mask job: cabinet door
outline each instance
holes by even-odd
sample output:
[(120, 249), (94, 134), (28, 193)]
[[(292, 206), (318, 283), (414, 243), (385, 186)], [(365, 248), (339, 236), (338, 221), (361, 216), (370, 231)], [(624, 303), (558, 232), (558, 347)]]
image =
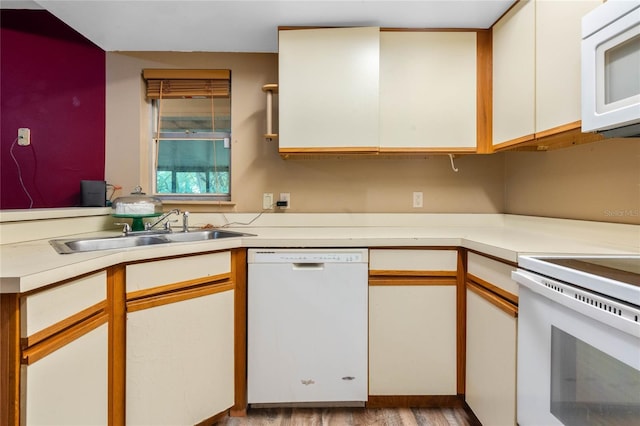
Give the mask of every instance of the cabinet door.
[(104, 425), (108, 423), (108, 325), (104, 324), (32, 364), (23, 366), (24, 389), (23, 394), (23, 424), (34, 425)]
[(174, 424), (196, 424), (233, 406), (234, 402), (234, 290), (222, 292), (127, 313), (126, 385), (126, 425)]
[(284, 30), (279, 31), (279, 144), (281, 153), (291, 152), (338, 151), (373, 152), (378, 150), (379, 29), (372, 28), (351, 28)]
[(456, 286), (392, 286), (371, 286), (369, 292), (370, 313), (369, 318), (369, 356), (370, 360), (369, 391), (370, 395), (456, 395)]
[(474, 253), (469, 253), (467, 270), (466, 371), (466, 401), (482, 424), (501, 426), (513, 426), (516, 421), (516, 349), (518, 285), (511, 277), (511, 272), (516, 269), (516, 265), (499, 261)]
[(393, 32), (383, 31), (380, 35), (380, 151), (403, 151), (422, 150), (445, 151), (455, 148), (466, 148), (472, 151), (476, 149), (477, 74), (476, 70), (477, 52), (475, 32)]
[(376, 249), (370, 251), (369, 314), (369, 394), (373, 396), (422, 395), (453, 395), (457, 394), (456, 295), (456, 278), (457, 252), (453, 250), (394, 250)]
[(516, 143), (533, 139), (535, 130), (535, 2), (531, 0), (521, 1), (515, 6), (498, 22), (493, 26), (493, 146), (508, 142)]
[(575, 0), (569, 1), (537, 0), (536, 8), (536, 132), (543, 132), (561, 126), (580, 128), (581, 112), (581, 20), (583, 16), (600, 4), (602, 0)]
[(22, 424), (52, 424), (79, 425), (108, 424), (108, 370), (109, 350), (107, 300), (107, 275), (105, 270), (97, 273), (80, 278), (22, 297), (20, 307), (22, 350), (20, 415)]
[(466, 401), (482, 424), (498, 426), (512, 426), (516, 424), (516, 343), (517, 319), (492, 304), (474, 292), (467, 290), (466, 391)]
[(581, 116), (581, 66), (580, 62), (581, 48), (581, 20), (584, 15), (600, 4), (602, 0), (573, 0), (567, 1), (545, 0), (519, 1), (493, 28), (493, 145), (500, 148), (579, 128)]

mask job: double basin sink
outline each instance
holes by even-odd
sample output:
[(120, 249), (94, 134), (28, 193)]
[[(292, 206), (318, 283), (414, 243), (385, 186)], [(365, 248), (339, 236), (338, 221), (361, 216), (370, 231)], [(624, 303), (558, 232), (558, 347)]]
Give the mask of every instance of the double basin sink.
[(50, 240), (49, 242), (56, 251), (61, 254), (69, 254), (73, 253), (115, 249), (122, 249), (180, 242), (192, 242), (221, 239), (234, 237), (253, 236), (252, 234), (216, 229), (203, 230), (187, 232), (162, 232), (146, 231), (121, 236), (100, 238), (68, 239), (60, 239)]

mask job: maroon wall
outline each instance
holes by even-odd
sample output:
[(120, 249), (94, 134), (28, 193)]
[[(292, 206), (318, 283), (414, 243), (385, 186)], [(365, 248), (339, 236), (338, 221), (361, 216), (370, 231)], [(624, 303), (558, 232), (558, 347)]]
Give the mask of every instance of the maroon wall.
[[(0, 16), (0, 209), (29, 208), (31, 203), (20, 183), (17, 165), (11, 154), (15, 157), (21, 169), (23, 183), (33, 200), (32, 208), (66, 207), (80, 205), (80, 180), (104, 180), (105, 156), (105, 52), (90, 42), (45, 10), (12, 10), (2, 9)], [(31, 128), (31, 146), (17, 146), (17, 130), (21, 127)]]

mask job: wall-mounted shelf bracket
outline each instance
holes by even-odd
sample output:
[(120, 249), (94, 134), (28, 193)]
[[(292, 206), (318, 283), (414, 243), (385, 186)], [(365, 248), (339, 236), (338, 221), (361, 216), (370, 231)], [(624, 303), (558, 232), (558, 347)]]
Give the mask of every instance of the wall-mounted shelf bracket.
[(278, 94), (278, 84), (267, 84), (262, 87), (262, 90), (267, 94), (266, 103), (266, 125), (267, 127), (266, 132), (264, 135), (265, 139), (269, 140), (269, 141), (278, 137), (278, 134), (273, 132), (273, 94)]

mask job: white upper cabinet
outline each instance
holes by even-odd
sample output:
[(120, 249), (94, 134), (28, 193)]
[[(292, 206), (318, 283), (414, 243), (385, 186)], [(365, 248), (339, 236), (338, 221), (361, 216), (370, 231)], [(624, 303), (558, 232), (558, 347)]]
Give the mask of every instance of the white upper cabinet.
[(512, 145), (561, 132), (580, 128), (581, 112), (580, 107), (581, 97), (580, 92), (581, 70), (580, 66), (581, 22), (583, 16), (601, 3), (601, 0), (530, 0), (521, 1), (493, 26), (493, 147)]
[[(481, 76), (490, 77), (490, 72), (479, 72), (479, 58), (490, 65), (490, 56), (480, 54), (479, 31), (381, 31), (376, 27), (361, 28), (297, 29), (279, 30), (279, 149), (281, 154), (306, 153), (343, 153), (480, 152), (479, 146), (486, 146), (488, 138), (480, 129), (479, 116), (486, 122), (486, 115), (478, 112), (483, 104), (479, 99)], [(484, 31), (486, 40), (490, 40), (488, 31)]]
[(532, 139), (535, 131), (535, 5), (533, 1), (521, 1), (493, 26), (493, 144), (495, 145), (509, 141)]
[(361, 28), (308, 29), (284, 30), (279, 31), (279, 136), (280, 152), (312, 152), (334, 151), (376, 152), (378, 147), (379, 87), (379, 29), (375, 27)]
[(602, 0), (574, 0), (570, 1), (538, 0), (536, 6), (536, 132), (543, 132), (563, 126), (570, 128), (581, 128), (581, 22), (583, 16), (602, 3)]
[(438, 32), (382, 31), (380, 37), (380, 151), (438, 150), (443, 151), (460, 148), (475, 151), (477, 142), (476, 130), (477, 78), (476, 67), (477, 53), (475, 32)]

